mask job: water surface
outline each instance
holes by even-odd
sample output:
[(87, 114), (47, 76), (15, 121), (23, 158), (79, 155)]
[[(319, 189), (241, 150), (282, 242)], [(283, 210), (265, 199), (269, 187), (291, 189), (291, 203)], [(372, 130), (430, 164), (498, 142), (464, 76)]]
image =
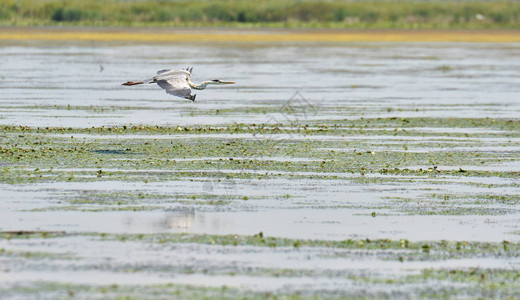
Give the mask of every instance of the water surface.
[[(138, 234), (161, 238), (166, 234), (239, 235), (336, 241), (384, 239), (420, 242), (439, 241), (520, 242), (518, 217), (520, 136), (515, 128), (520, 114), (520, 44), (409, 43), (354, 43), (160, 44), (5, 42), (0, 47), (0, 125), (20, 126), (19, 130), (5, 127), (0, 133), (1, 169), (8, 175), (0, 185), (0, 231), (52, 231), (66, 234), (62, 237), (0, 238), (0, 291), (26, 285), (35, 289), (46, 283), (94, 286), (110, 284), (142, 286), (142, 296), (155, 284), (201, 285), (207, 288), (225, 286), (248, 292), (300, 293), (304, 295), (410, 297), (431, 293), (482, 296), (470, 293), (471, 284), (447, 280), (424, 284), (405, 279), (432, 270), (519, 270), (518, 258), (505, 250), (500, 254), (486, 252), (448, 257), (441, 251), (429, 253), (404, 249), (366, 250), (302, 247), (223, 246), (210, 244), (126, 241)], [(121, 82), (150, 78), (159, 69), (193, 67), (193, 82), (214, 79), (237, 81), (235, 86), (213, 87), (197, 92), (197, 102), (172, 97), (155, 85), (125, 87)], [(53, 161), (22, 156), (16, 161), (7, 150), (52, 152), (58, 149), (87, 148), (74, 159), (64, 154)], [(123, 133), (85, 132), (90, 127), (128, 127), (144, 125), (171, 128)], [(279, 131), (234, 133), (229, 127), (242, 123), (252, 129), (261, 124)], [(24, 126), (44, 128), (69, 127), (67, 133), (23, 131)], [(212, 153), (199, 154), (171, 146), (213, 148)], [(208, 124), (225, 132), (185, 132)], [(230, 155), (234, 143), (248, 145), (240, 155)], [(406, 126), (406, 119), (419, 119), (426, 124)], [(26, 290), (17, 289), (9, 295), (22, 298)], [(269, 149), (254, 149), (274, 141), (279, 141)], [(61, 289), (46, 286), (51, 297)], [(494, 126), (487, 118), (499, 120), (503, 126)], [(344, 158), (353, 161), (353, 165), (341, 165)], [(302, 128), (316, 130), (313, 134), (301, 132)], [(404, 121), (395, 126), (394, 117)], [(93, 296), (87, 291), (78, 297)], [(402, 162), (394, 158), (403, 153)]]

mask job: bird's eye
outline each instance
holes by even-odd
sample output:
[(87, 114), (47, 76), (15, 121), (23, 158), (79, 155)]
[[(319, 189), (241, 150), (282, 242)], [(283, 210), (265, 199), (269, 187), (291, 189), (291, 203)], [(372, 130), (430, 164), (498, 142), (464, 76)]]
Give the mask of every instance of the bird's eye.
[(219, 80), (217, 79), (211, 81), (215, 82), (219, 82)]

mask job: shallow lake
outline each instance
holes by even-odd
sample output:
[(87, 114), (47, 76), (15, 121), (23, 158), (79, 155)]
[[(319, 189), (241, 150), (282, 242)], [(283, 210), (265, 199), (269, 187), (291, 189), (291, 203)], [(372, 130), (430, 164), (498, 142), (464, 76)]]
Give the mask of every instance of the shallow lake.
[[(457, 257), (408, 253), (406, 249), (370, 251), (316, 247), (260, 247), (256, 245), (226, 246), (195, 242), (143, 242), (132, 238), (138, 235), (160, 239), (169, 234), (264, 236), (277, 238), (329, 241), (384, 239), (416, 242), (461, 241), (485, 243), (520, 242), (519, 200), (520, 140), (518, 121), (520, 113), (520, 44), (410, 43), (365, 43), (339, 44), (285, 43), (159, 44), (7, 42), (0, 45), (0, 148), (4, 150), (0, 165), (4, 173), (0, 187), (0, 230), (5, 234), (0, 241), (0, 290), (16, 298), (33, 289), (49, 290), (45, 297), (64, 296), (65, 291), (47, 286), (57, 283), (72, 285), (80, 297), (100, 296), (83, 286), (149, 284), (200, 285), (209, 288), (227, 286), (244, 292), (342, 296), (425, 296), (431, 289), (451, 294), (461, 287), (454, 281), (425, 285), (406, 281), (390, 286), (377, 281), (420, 274), (426, 270), (468, 269), (472, 268), (518, 270), (520, 260), (510, 253), (498, 256), (483, 251)], [(198, 92), (196, 102), (172, 97), (156, 85), (122, 86), (123, 81), (150, 79), (158, 69), (193, 67), (193, 82), (214, 79), (236, 81), (236, 85), (214, 86)], [(16, 238), (16, 231), (57, 234), (53, 237)], [(106, 128), (134, 128), (132, 132), (106, 132)], [(358, 277), (372, 278), (359, 287)], [(149, 286), (134, 294), (147, 296)], [(112, 297), (128, 294), (113, 290)], [(209, 125), (213, 131), (198, 132)], [(409, 264), (401, 261), (411, 256)]]
[[(236, 44), (210, 45), (200, 44), (178, 45), (163, 44), (153, 45), (110, 45), (68, 44), (11, 45), (0, 48), (0, 84), (2, 99), (1, 123), (32, 126), (57, 126), (74, 127), (143, 124), (177, 125), (182, 124), (215, 124), (239, 122), (267, 122), (266, 115), (214, 114), (215, 110), (263, 107), (279, 108), (297, 92), (320, 110), (319, 119), (402, 116), (403, 117), (484, 117), (517, 117), (519, 110), (518, 100), (520, 59), (519, 46), (515, 44), (346, 44), (341, 45), (285, 44)], [(120, 85), (125, 81), (151, 78), (158, 69), (183, 67), (194, 67), (192, 81), (197, 82), (213, 79), (234, 80), (237, 85), (222, 87), (212, 87), (198, 93), (198, 100), (194, 103), (171, 97), (155, 85), (127, 87)], [(73, 109), (63, 109), (70, 105)]]

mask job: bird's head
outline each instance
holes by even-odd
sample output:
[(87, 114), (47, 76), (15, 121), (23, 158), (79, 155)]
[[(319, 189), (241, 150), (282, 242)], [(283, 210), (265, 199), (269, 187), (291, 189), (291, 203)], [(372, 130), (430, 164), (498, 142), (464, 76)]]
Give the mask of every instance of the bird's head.
[(210, 81), (212, 82), (210, 83), (219, 85), (226, 84), (235, 84), (235, 82), (228, 81), (224, 81), (217, 79), (213, 80)]

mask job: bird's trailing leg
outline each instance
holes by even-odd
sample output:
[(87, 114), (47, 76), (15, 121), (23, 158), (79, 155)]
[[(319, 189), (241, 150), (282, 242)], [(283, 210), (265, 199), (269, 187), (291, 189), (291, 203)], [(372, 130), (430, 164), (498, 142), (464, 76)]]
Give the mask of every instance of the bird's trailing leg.
[(195, 101), (196, 95), (197, 94), (195, 94), (191, 95), (184, 98), (192, 101)]
[(129, 81), (124, 83), (121, 85), (129, 86), (141, 84), (144, 84), (144, 82), (140, 81), (142, 82), (135, 82)]
[(189, 72), (191, 75), (193, 68), (194, 67), (188, 67), (183, 70), (185, 70)]

